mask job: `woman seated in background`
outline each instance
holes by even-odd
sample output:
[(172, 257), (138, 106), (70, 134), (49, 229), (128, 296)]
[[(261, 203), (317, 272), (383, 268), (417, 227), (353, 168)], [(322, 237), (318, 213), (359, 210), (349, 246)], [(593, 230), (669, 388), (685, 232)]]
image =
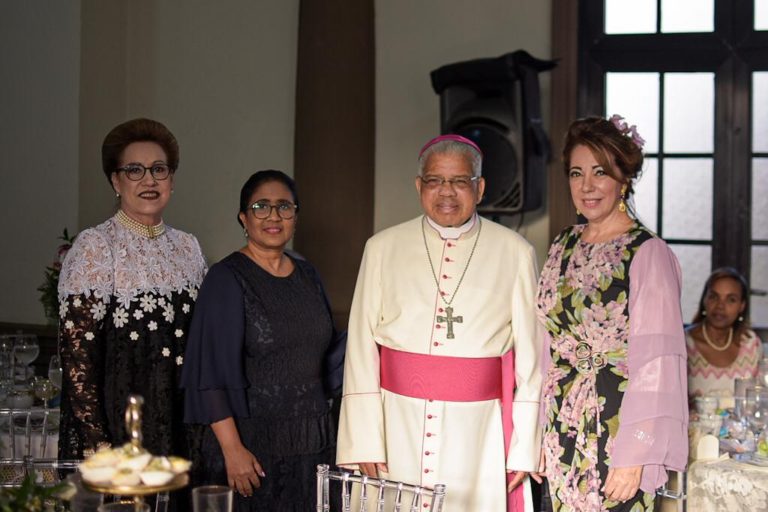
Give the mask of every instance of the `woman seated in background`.
[(693, 322), (686, 331), (689, 395), (694, 396), (714, 395), (719, 396), (734, 396), (734, 379), (755, 377), (762, 354), (762, 345), (760, 340), (749, 327), (749, 305), (748, 301), (749, 287), (744, 277), (733, 268), (726, 267), (714, 270), (707, 280)]
[[(234, 511), (307, 511), (315, 508), (315, 465), (334, 461), (336, 427), (328, 404), (329, 390), (324, 385), (324, 360), (336, 337), (328, 303), (317, 272), (308, 262), (288, 254), (285, 250), (295, 231), (299, 204), (293, 180), (280, 171), (268, 170), (253, 174), (242, 187), (238, 219), (246, 238), (246, 245), (212, 266), (203, 283), (193, 321), (182, 380), (186, 395), (185, 422), (207, 425), (202, 439), (201, 460), (193, 462), (205, 472), (202, 477), (206, 483), (227, 484), (236, 491)], [(343, 365), (339, 359), (334, 367), (340, 371)]]

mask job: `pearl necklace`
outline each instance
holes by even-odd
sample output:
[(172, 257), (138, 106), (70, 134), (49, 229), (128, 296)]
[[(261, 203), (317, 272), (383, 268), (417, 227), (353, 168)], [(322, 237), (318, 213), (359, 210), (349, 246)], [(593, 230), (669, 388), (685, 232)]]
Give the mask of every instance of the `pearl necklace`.
[(157, 238), (165, 232), (165, 226), (162, 221), (158, 224), (153, 226), (151, 225), (145, 225), (131, 218), (121, 209), (117, 212), (116, 217), (122, 226), (130, 231), (138, 235), (151, 239)]
[(728, 349), (732, 343), (733, 335), (733, 328), (731, 327), (728, 334), (727, 340), (724, 346), (721, 347), (713, 343), (709, 337), (706, 328), (706, 323), (702, 321), (702, 332), (704, 339), (709, 346), (713, 349), (717, 351), (722, 352)]

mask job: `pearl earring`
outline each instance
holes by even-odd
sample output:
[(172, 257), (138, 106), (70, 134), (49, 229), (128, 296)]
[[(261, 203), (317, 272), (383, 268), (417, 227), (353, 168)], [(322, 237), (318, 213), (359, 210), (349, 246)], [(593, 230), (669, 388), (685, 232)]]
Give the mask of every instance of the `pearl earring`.
[(741, 314), (738, 318), (739, 323), (740, 322), (743, 322), (744, 320), (744, 318)]
[(118, 192), (116, 192), (115, 195), (117, 198), (120, 198), (120, 193)]
[(707, 315), (707, 314), (706, 310), (702, 310), (701, 312), (701, 316), (706, 317)]
[(243, 232), (244, 238), (248, 239), (246, 238), (248, 238), (248, 234), (247, 229), (243, 229)]

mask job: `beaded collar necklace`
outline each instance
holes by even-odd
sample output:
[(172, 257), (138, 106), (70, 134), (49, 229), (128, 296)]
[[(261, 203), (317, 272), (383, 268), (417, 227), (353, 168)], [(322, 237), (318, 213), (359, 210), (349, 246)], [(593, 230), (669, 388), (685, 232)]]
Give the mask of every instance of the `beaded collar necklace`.
[(165, 225), (162, 221), (158, 224), (153, 226), (151, 225), (145, 225), (131, 218), (121, 209), (117, 212), (116, 217), (121, 225), (130, 231), (140, 236), (151, 239), (157, 238), (165, 232)]

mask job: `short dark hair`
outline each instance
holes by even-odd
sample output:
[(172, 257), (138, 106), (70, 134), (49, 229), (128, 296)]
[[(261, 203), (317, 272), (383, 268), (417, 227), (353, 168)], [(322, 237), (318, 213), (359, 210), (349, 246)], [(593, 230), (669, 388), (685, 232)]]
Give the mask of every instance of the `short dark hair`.
[(137, 118), (120, 124), (113, 128), (106, 136), (102, 144), (102, 165), (104, 173), (110, 183), (112, 173), (116, 172), (119, 165), (119, 161), (126, 147), (134, 142), (154, 142), (162, 148), (166, 155), (168, 165), (172, 171), (176, 171), (179, 163), (179, 148), (176, 138), (165, 125), (157, 121), (145, 118)]
[(740, 286), (742, 296), (742, 300), (745, 304), (745, 309), (741, 314), (742, 320), (737, 319), (733, 325), (734, 331), (740, 334), (741, 330), (749, 327), (749, 304), (750, 288), (746, 279), (739, 271), (732, 267), (721, 267), (714, 270), (706, 280), (698, 306), (698, 308), (693, 319), (693, 323), (701, 323), (704, 318), (703, 312), (705, 309), (704, 304), (706, 297), (714, 283), (720, 279), (729, 278), (735, 280)]
[(569, 175), (571, 154), (574, 148), (579, 145), (584, 145), (591, 151), (597, 162), (604, 170), (610, 174), (612, 169), (617, 168), (621, 176), (612, 175), (614, 179), (627, 185), (625, 198), (629, 198), (633, 192), (632, 182), (638, 178), (642, 170), (643, 156), (641, 148), (634, 142), (632, 138), (621, 132), (610, 120), (599, 117), (587, 117), (573, 122), (570, 126), (566, 135), (562, 156), (564, 165), (565, 176)]
[(251, 175), (241, 188), (239, 210), (237, 220), (241, 227), (245, 227), (240, 219), (239, 213), (246, 213), (250, 206), (249, 201), (255, 190), (265, 183), (275, 181), (282, 183), (288, 188), (292, 195), (294, 204), (296, 205), (296, 212), (299, 212), (299, 201), (295, 183), (293, 179), (282, 171), (269, 169), (259, 171)]

